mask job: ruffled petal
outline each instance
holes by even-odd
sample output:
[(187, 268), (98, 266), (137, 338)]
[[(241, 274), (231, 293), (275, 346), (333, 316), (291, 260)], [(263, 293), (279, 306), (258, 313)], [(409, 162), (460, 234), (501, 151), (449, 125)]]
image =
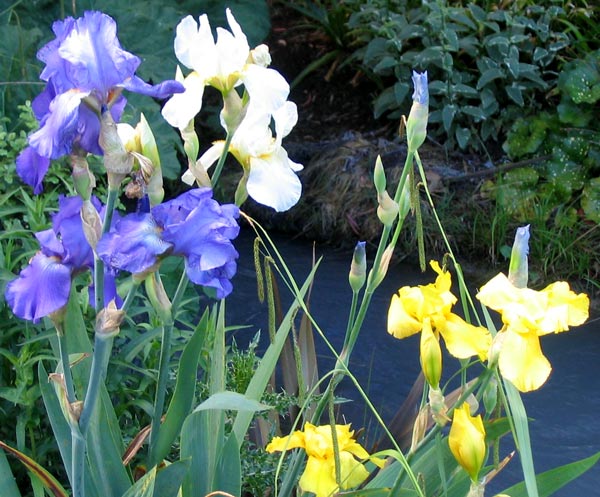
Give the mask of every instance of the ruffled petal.
[(252, 157), (250, 163), (250, 171), (247, 186), (248, 194), (259, 203), (273, 208), (278, 212), (286, 211), (295, 205), (300, 198), (302, 191), (302, 186), (298, 177), (288, 164), (287, 153), (282, 148), (279, 153), (264, 158)]
[(96, 248), (99, 257), (108, 265), (113, 268), (127, 271), (133, 274), (139, 274), (149, 269), (156, 263), (158, 258), (170, 249), (172, 245), (162, 239), (159, 235), (159, 229), (150, 213), (128, 214), (117, 222), (115, 228), (101, 238)]
[(312, 492), (318, 497), (327, 497), (332, 495), (338, 488), (335, 478), (335, 465), (333, 457), (326, 459), (321, 459), (314, 457), (308, 457), (307, 463), (304, 471), (299, 480), (299, 485), (303, 492)]
[(419, 319), (415, 318), (414, 314), (405, 308), (403, 299), (397, 294), (393, 294), (388, 312), (387, 331), (396, 338), (405, 338), (415, 334), (421, 331), (423, 324)]
[(40, 129), (38, 130), (29, 137), (29, 143), (39, 155), (52, 159), (56, 159), (69, 153), (78, 130), (79, 112), (79, 107), (82, 99), (89, 95), (89, 92), (83, 92), (76, 90), (72, 90), (56, 96), (50, 104), (49, 111)]
[(369, 475), (369, 473), (363, 464), (356, 460), (352, 455), (352, 454), (346, 451), (340, 451), (340, 463), (341, 489), (349, 489), (354, 488), (362, 484)]
[(305, 439), (303, 431), (297, 430), (290, 435), (283, 437), (274, 437), (271, 441), (266, 447), (265, 450), (270, 453), (277, 451), (281, 451), (290, 450), (297, 448), (305, 448)]
[(124, 81), (133, 76), (141, 61), (138, 57), (122, 49), (116, 34), (117, 27), (115, 21), (107, 15), (97, 11), (86, 11), (82, 17), (77, 19), (72, 29), (61, 44), (59, 50), (59, 55), (70, 64), (69, 73), (76, 87), (86, 90), (96, 90), (101, 93), (102, 99), (106, 98), (110, 90)]
[(560, 332), (568, 330), (570, 326), (578, 326), (584, 323), (589, 317), (589, 298), (585, 293), (576, 294), (570, 288), (568, 283), (560, 281), (549, 285), (539, 293), (547, 294), (548, 300), (548, 308), (539, 323), (540, 329), (540, 334), (552, 332)]
[[(269, 114), (273, 114), (285, 104), (290, 90), (289, 85), (283, 76), (276, 70), (267, 68), (254, 64), (248, 64), (245, 69), (242, 78), (242, 80), (250, 98), (249, 105), (249, 112), (265, 112)], [(292, 105), (295, 109), (295, 104), (287, 102), (289, 116), (285, 123), (293, 120)], [(297, 112), (296, 118), (289, 128), (291, 131), (297, 120)], [(281, 135), (281, 139), (288, 134), (289, 130)], [(279, 138), (279, 130), (277, 134)]]
[(548, 360), (542, 353), (538, 336), (533, 332), (520, 333), (508, 330), (500, 333), (505, 333), (501, 347), (498, 364), (503, 377), (510, 381), (516, 388), (522, 392), (526, 392), (535, 390), (541, 387), (547, 379), (551, 371), (551, 366)]
[(444, 326), (437, 328), (442, 336), (450, 354), (459, 359), (465, 359), (477, 355), (481, 361), (485, 361), (487, 357), (492, 340), (490, 332), (486, 328), (469, 324), (456, 314), (451, 313), (446, 316)]
[(200, 112), (202, 104), (205, 82), (197, 72), (191, 72), (185, 79), (183, 83), (184, 87), (184, 92), (173, 95), (165, 104), (161, 112), (166, 121), (172, 126), (181, 129), (185, 128), (194, 117)]
[(50, 166), (50, 159), (49, 159), (38, 154), (33, 147), (26, 147), (19, 155), (16, 160), (16, 170), (18, 175), (24, 182), (32, 187), (35, 194), (40, 194), (43, 190), (43, 180)]
[(174, 80), (167, 80), (155, 85), (152, 85), (147, 83), (137, 76), (133, 75), (133, 76), (125, 80), (120, 86), (132, 92), (153, 97), (159, 99), (164, 99), (174, 94), (179, 94), (184, 92), (185, 88), (183, 84)]
[(14, 314), (22, 318), (36, 322), (40, 319), (60, 309), (67, 304), (71, 285), (71, 273), (70, 268), (60, 263), (56, 257), (49, 257), (39, 252), (34, 256), (29, 265), (22, 270), (18, 278), (8, 283), (5, 294), (6, 300)]

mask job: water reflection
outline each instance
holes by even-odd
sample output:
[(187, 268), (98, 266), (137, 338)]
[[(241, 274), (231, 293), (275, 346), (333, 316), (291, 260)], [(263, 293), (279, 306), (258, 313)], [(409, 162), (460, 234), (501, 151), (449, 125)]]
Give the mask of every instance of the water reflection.
[[(600, 320), (563, 334), (542, 337), (542, 347), (554, 369), (547, 383), (538, 391), (523, 395), (528, 415), (534, 420), (529, 424), (537, 473), (592, 455), (600, 450)], [(408, 393), (420, 369), (418, 354), (419, 345), (418, 336), (400, 341), (386, 333), (386, 315), (390, 297), (400, 286), (428, 283), (434, 278), (429, 274), (424, 275), (413, 265), (400, 265), (391, 268), (387, 277), (374, 297), (350, 363), (351, 369), (384, 419), (389, 422)], [(317, 247), (317, 257), (324, 255), (314, 286), (311, 310), (321, 328), (337, 351), (341, 348), (351, 293), (346, 281), (352, 253)], [(234, 293), (228, 301), (227, 319), (229, 324), (252, 325), (249, 329), (235, 332), (236, 339), (243, 343), (252, 337), (257, 328), (267, 331), (266, 308), (260, 305), (256, 296), (256, 281), (253, 267), (252, 234), (246, 228), (236, 244), (240, 253), (240, 268), (234, 282)], [(312, 258), (312, 244), (277, 237), (276, 244), (300, 285), (309, 272)], [(355, 428), (367, 426), (371, 439), (376, 439), (373, 421), (360, 397), (349, 380), (344, 380), (337, 393), (354, 401), (344, 406), (343, 413)], [(555, 494), (557, 497), (600, 496), (600, 464)], [(490, 495), (522, 480), (520, 465), (516, 457), (490, 486), (486, 495)], [(327, 371), (335, 361), (321, 339), (316, 337), (321, 371)], [(444, 379), (453, 373), (457, 360), (446, 360)], [(290, 302), (289, 295), (282, 295), (285, 304)], [(508, 451), (506, 442), (502, 448), (502, 456)]]

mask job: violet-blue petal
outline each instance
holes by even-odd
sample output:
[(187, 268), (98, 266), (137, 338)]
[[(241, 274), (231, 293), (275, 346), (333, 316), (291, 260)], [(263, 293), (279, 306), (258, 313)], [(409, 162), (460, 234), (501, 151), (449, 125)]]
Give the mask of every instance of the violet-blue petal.
[(202, 271), (195, 265), (193, 260), (186, 259), (186, 272), (191, 281), (195, 283), (215, 290), (217, 299), (221, 299), (226, 297), (231, 293), (233, 286), (230, 280), (236, 274), (237, 265), (235, 261), (231, 261), (221, 267), (207, 271)]
[(35, 194), (40, 194), (43, 190), (42, 182), (50, 166), (50, 161), (48, 158), (40, 156), (32, 147), (26, 147), (19, 155), (16, 160), (16, 170), (18, 175), (24, 182), (32, 187)]
[(56, 257), (49, 257), (39, 252), (34, 256), (29, 265), (22, 270), (18, 278), (8, 283), (5, 293), (6, 300), (14, 314), (22, 318), (36, 322), (41, 318), (62, 308), (68, 301), (71, 284), (71, 273), (68, 267), (60, 263)]
[(158, 224), (166, 229), (172, 225), (177, 226), (184, 221), (192, 210), (199, 206), (202, 201), (212, 198), (212, 190), (207, 187), (203, 187), (190, 190), (169, 201), (163, 203), (156, 206), (152, 209), (152, 213)]
[[(105, 308), (114, 298), (117, 308), (121, 308), (123, 303), (122, 299), (117, 292), (116, 281), (116, 274), (112, 269), (105, 266), (104, 277), (104, 304)], [(95, 288), (93, 284), (88, 287), (89, 302), (95, 302)]]
[(49, 111), (50, 104), (57, 94), (53, 81), (49, 81), (46, 85), (43, 91), (37, 96), (33, 100), (31, 105), (33, 112), (35, 116), (38, 121), (42, 121)]
[(185, 88), (182, 83), (174, 80), (167, 80), (156, 85), (152, 85), (147, 83), (137, 76), (134, 75), (121, 84), (122, 87), (132, 92), (153, 97), (159, 99), (164, 99), (169, 97), (176, 93), (181, 93), (185, 91)]
[(54, 79), (53, 83), (56, 87), (56, 93), (61, 93), (75, 87), (74, 83), (70, 80), (69, 69), (59, 51), (61, 44), (69, 34), (73, 28), (75, 21), (72, 17), (68, 17), (63, 20), (60, 20), (53, 23), (52, 28), (56, 38), (50, 41), (39, 50), (37, 54), (37, 58), (46, 64), (40, 76), (41, 79), (49, 82)]
[(134, 274), (141, 273), (149, 269), (157, 262), (157, 258), (166, 253), (172, 246), (160, 238), (160, 230), (150, 213), (136, 213), (125, 216), (116, 223), (114, 229), (102, 237), (96, 248), (99, 257), (108, 265), (113, 268), (127, 271)]
[(100, 92), (100, 99), (105, 100), (112, 88), (118, 85), (134, 74), (141, 61), (138, 57), (122, 49), (116, 34), (117, 29), (116, 22), (106, 14), (96, 11), (88, 11), (80, 18), (76, 19), (69, 33), (60, 44), (58, 53), (68, 66), (69, 76), (75, 87), (85, 90), (94, 90)]
[(175, 253), (184, 254), (192, 253), (202, 249), (201, 246), (210, 241), (227, 242), (231, 239), (237, 237), (240, 228), (234, 218), (222, 215), (219, 204), (211, 198), (203, 202), (195, 209), (191, 212), (185, 220), (177, 225), (172, 225), (165, 229), (162, 236), (166, 240), (173, 244)]
[(42, 253), (49, 257), (53, 256), (57, 257), (62, 261), (65, 252), (64, 247), (61, 241), (57, 236), (54, 230), (52, 228), (35, 233), (35, 236), (40, 244)]
[[(61, 195), (59, 198), (59, 210), (52, 215), (52, 231), (59, 237), (62, 248), (62, 253), (60, 253), (54, 247), (50, 245), (51, 240), (48, 236), (44, 236), (44, 239), (40, 238), (40, 233), (36, 234), (44, 252), (50, 256), (49, 250), (53, 250), (56, 255), (60, 255), (63, 263), (71, 267), (74, 272), (93, 266), (93, 252), (84, 234), (81, 216), (82, 199), (78, 196), (67, 197)], [(98, 212), (102, 206), (100, 202), (96, 197), (92, 197), (91, 201)]]
[(86, 97), (89, 93), (76, 90), (73, 90), (60, 94), (55, 97), (50, 104), (49, 111), (41, 123), (41, 127), (29, 137), (29, 143), (36, 151), (39, 155), (52, 159), (56, 159), (69, 153), (78, 130), (79, 114), (79, 109), (82, 99)]
[(428, 78), (427, 71), (420, 73), (413, 71), (412, 78), (414, 89), (412, 99), (422, 105), (427, 105), (429, 100), (428, 85)]

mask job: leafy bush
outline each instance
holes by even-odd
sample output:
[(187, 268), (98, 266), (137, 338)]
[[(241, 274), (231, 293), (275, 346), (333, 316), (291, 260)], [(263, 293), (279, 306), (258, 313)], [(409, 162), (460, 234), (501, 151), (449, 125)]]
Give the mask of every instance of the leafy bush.
[(570, 44), (569, 36), (556, 28), (558, 20), (566, 17), (565, 11), (557, 6), (532, 5), (522, 10), (517, 3), (506, 9), (486, 11), (474, 3), (467, 6), (448, 6), (445, 2), (425, 3), (418, 9), (405, 9), (402, 2), (384, 2), (373, 0), (351, 16), (349, 23), (365, 46), (355, 55), (381, 83), (383, 90), (375, 101), (375, 114), (397, 119), (407, 111), (410, 97), (408, 81), (412, 68), (428, 69), (430, 82), (430, 123), (438, 124), (428, 130), (449, 148), (485, 150), (485, 142), (501, 141), (516, 118), (526, 109), (542, 109), (545, 105), (544, 94), (555, 86), (561, 56)]
[[(545, 214), (546, 218), (559, 206), (564, 206), (562, 224), (573, 225), (579, 217), (595, 222), (600, 222), (600, 127), (596, 119), (600, 92), (600, 51), (596, 51), (583, 58), (566, 63), (558, 79), (557, 92), (561, 99), (555, 110), (518, 119), (512, 127), (503, 148), (512, 159), (521, 159), (532, 155), (547, 157), (539, 166), (507, 172), (495, 191), (496, 196), (512, 195), (512, 202), (502, 202), (520, 221), (532, 217), (528, 205), (546, 204)], [(505, 191), (510, 184), (511, 194)]]

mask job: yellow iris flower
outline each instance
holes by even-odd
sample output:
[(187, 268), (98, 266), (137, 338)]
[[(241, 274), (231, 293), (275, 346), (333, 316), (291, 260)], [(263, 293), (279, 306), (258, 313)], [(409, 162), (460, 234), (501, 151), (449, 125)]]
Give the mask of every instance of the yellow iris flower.
[[(303, 448), (308, 456), (306, 467), (298, 482), (303, 492), (312, 492), (318, 497), (326, 497), (332, 495), (340, 489), (347, 489), (357, 487), (368, 477), (369, 473), (363, 464), (356, 459), (364, 460), (370, 458), (367, 452), (353, 437), (354, 432), (350, 430), (350, 425), (336, 425), (336, 429), (340, 468), (340, 479), (339, 486), (336, 480), (336, 473), (333, 440), (330, 425), (316, 426), (306, 422), (304, 430), (298, 430), (286, 437), (275, 437), (266, 447), (266, 452), (283, 451), (298, 448)], [(377, 458), (372, 458), (374, 463), (380, 466), (384, 463)]]
[(470, 476), (472, 481), (476, 482), (480, 471), (485, 461), (486, 452), (485, 431), (482, 420), (481, 415), (475, 417), (470, 415), (470, 406), (466, 401), (461, 407), (454, 410), (453, 419), (449, 434), (448, 440), (450, 449), (455, 458)]
[(572, 326), (583, 324), (589, 316), (589, 297), (583, 293), (575, 294), (569, 287), (568, 283), (560, 281), (549, 285), (539, 292), (532, 289), (515, 287), (504, 274), (500, 273), (483, 286), (476, 297), (486, 306), (501, 313), (504, 327), (494, 340), (494, 349), (498, 349), (498, 364), (501, 374), (523, 392), (535, 390), (543, 385), (551, 372), (551, 365), (541, 350), (539, 336), (566, 331)]
[[(388, 332), (397, 338), (404, 338), (423, 331), (425, 335), (421, 341), (421, 361), (425, 374), (428, 366), (433, 369), (428, 356), (436, 355), (431, 343), (431, 330), (436, 338), (441, 334), (450, 354), (457, 358), (464, 359), (477, 355), (482, 361), (486, 360), (491, 341), (491, 335), (486, 328), (469, 324), (459, 316), (451, 312), (453, 306), (458, 299), (451, 293), (451, 274), (441, 269), (439, 263), (431, 260), (430, 265), (437, 274), (435, 283), (413, 287), (406, 286), (399, 289), (398, 293), (392, 297), (388, 313)], [(437, 387), (435, 379), (433, 383), (427, 379), (433, 387)]]

